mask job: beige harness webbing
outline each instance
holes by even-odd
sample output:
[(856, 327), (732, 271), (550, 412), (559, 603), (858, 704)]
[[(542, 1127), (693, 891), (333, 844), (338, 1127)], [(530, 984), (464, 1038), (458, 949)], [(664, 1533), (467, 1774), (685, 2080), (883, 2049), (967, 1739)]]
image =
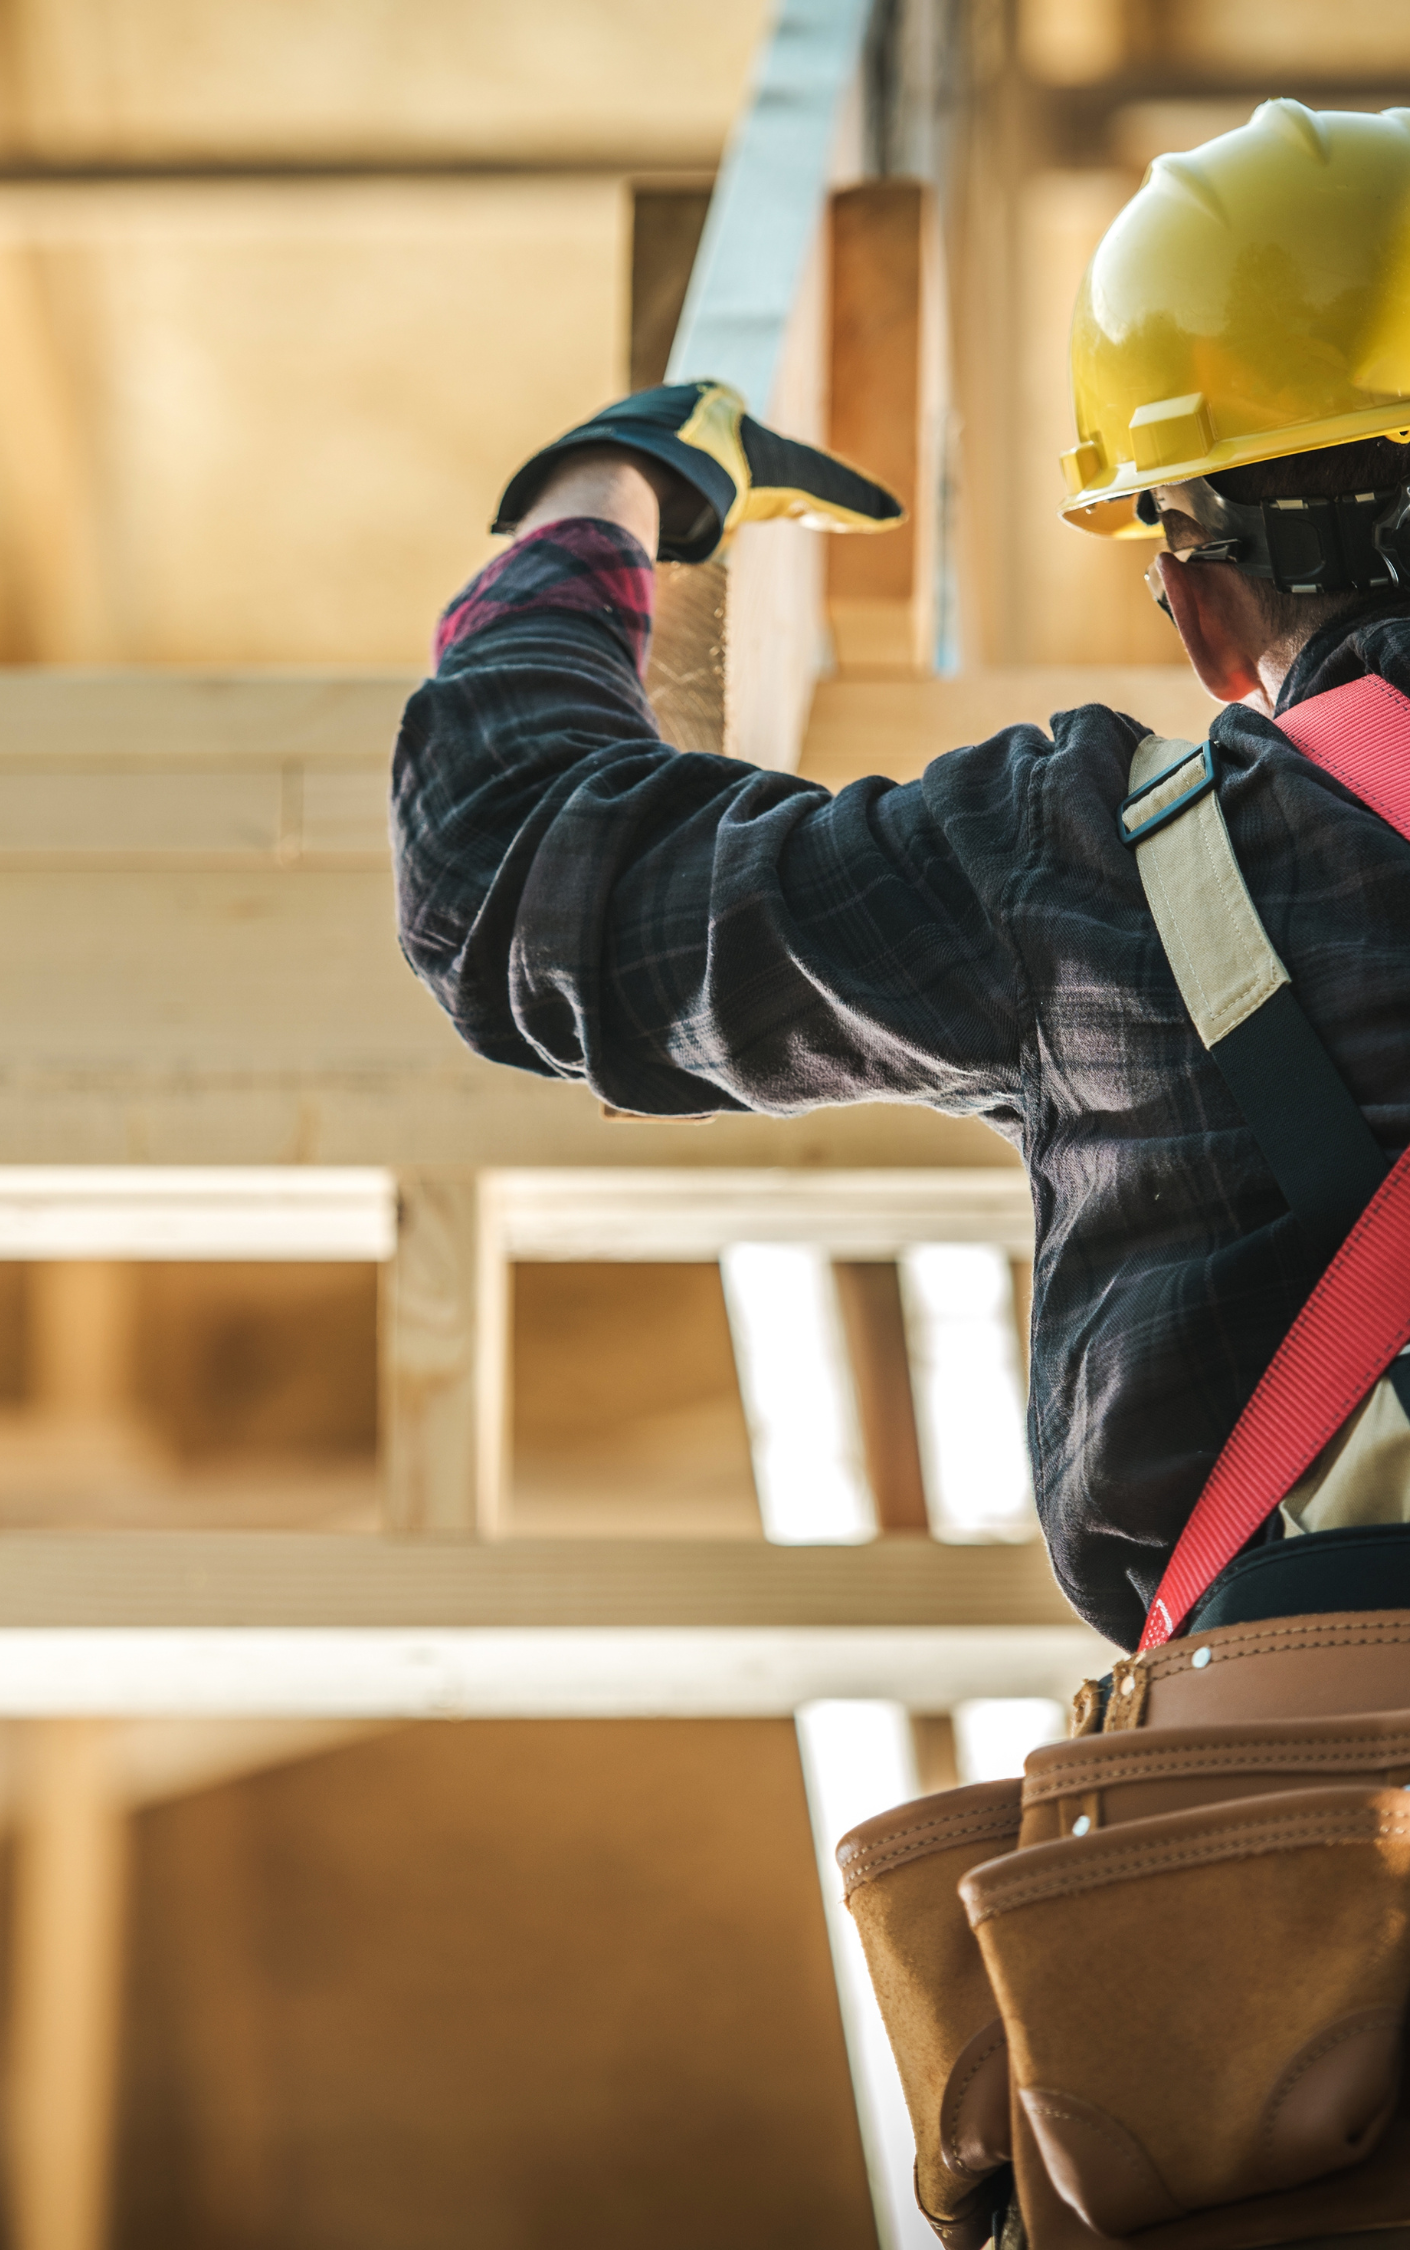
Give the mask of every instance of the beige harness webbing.
[[(1206, 1048), (1211, 1048), (1253, 1014), (1289, 976), (1268, 938), (1240, 870), (1217, 797), (1212, 788), (1134, 847), (1146, 897), (1186, 1007)], [(1130, 791), (1150, 791), (1121, 816), (1128, 833), (1161, 815), (1199, 784), (1204, 770), (1204, 750), (1185, 741), (1149, 735), (1140, 743), (1131, 767)]]

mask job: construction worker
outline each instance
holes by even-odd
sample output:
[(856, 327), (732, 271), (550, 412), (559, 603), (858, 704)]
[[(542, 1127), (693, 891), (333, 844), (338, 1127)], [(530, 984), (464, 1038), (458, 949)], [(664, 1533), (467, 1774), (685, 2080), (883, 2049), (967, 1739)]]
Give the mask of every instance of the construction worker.
[[(947, 754), (908, 786), (867, 778), (839, 791), (720, 757), (677, 754), (659, 737), (640, 684), (651, 625), (653, 555), (702, 560), (742, 521), (784, 512), (846, 528), (885, 527), (896, 503), (855, 471), (757, 428), (721, 388), (702, 382), (638, 394), (549, 446), (511, 480), (497, 526), (515, 539), (445, 613), (435, 676), (410, 701), (395, 762), (395, 814), (402, 946), (465, 1040), (487, 1059), (587, 1084), (613, 1107), (662, 1117), (886, 1100), (981, 1116), (1023, 1152), (1037, 1226), (1029, 1428), (1037, 1508), (1059, 1583), (1082, 1616), (1120, 1647), (1134, 1649), (1177, 1539), (1229, 1434), (1336, 1246), (1339, 1231), (1296, 1207), (1219, 1054), (1190, 1017), (1119, 817), (1146, 725), (1094, 703)], [(1156, 166), (1097, 251), (1075, 315), (1069, 516), (1081, 531), (1161, 539), (1152, 578), (1197, 675), (1224, 707), (1211, 724), (1209, 779), (1249, 891), (1314, 1039), (1358, 1104), (1382, 1166), (1410, 1142), (1405, 996), (1410, 984), (1407, 841), (1283, 733), (1279, 718), (1330, 688), (1368, 676), (1410, 689), (1410, 111), (1327, 115), (1272, 101), (1241, 129)], [(1410, 1424), (1401, 1411), (1376, 1502), (1383, 1520), (1410, 1498)], [(1309, 1527), (1275, 1511), (1263, 1536)]]

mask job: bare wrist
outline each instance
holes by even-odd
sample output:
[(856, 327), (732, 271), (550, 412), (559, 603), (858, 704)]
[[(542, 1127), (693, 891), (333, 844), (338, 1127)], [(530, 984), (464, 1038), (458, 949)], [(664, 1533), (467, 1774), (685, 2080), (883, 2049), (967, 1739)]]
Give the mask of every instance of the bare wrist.
[(585, 447), (562, 457), (518, 525), (516, 540), (551, 523), (575, 517), (591, 517), (617, 524), (634, 536), (653, 559), (658, 547), (661, 494), (675, 481), (646, 456), (617, 447)]

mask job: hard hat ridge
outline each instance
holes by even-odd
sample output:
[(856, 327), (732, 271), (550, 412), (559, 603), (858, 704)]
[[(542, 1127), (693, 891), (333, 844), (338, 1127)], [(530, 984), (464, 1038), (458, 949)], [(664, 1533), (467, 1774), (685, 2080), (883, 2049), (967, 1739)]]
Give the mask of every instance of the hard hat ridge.
[(1152, 535), (1135, 510), (1138, 494), (1241, 466), (1410, 431), (1410, 109), (1379, 113), (1316, 111), (1281, 97), (1261, 104), (1247, 123), (1188, 152), (1156, 157), (1141, 188), (1098, 245), (1079, 295), (1072, 330), (1072, 379), (1078, 442), (1062, 459), (1070, 492), (1063, 512), (1082, 528), (1127, 538)]

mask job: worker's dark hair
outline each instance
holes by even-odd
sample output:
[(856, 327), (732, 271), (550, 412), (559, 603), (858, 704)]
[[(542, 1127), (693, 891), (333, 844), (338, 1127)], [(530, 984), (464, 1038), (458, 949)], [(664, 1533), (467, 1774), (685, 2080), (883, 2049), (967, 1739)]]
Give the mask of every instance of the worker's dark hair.
[[(1210, 475), (1208, 482), (1227, 499), (1243, 504), (1281, 498), (1327, 497), (1394, 487), (1410, 479), (1410, 447), (1383, 436), (1346, 445), (1236, 467)], [(1265, 580), (1249, 579), (1276, 642), (1296, 638), (1299, 643), (1326, 622), (1361, 608), (1368, 608), (1385, 597), (1354, 593), (1297, 595), (1280, 591)]]

